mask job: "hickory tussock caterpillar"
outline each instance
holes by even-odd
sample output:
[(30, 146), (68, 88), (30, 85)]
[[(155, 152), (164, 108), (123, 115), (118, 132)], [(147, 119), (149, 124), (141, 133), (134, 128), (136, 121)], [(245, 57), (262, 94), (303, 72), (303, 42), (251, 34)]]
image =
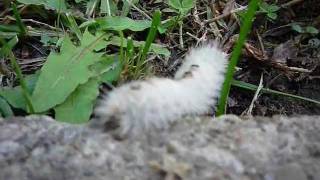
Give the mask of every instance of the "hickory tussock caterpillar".
[(103, 127), (107, 124), (111, 124), (116, 125), (114, 132), (121, 137), (136, 135), (140, 132), (154, 128), (158, 129), (167, 128), (169, 124), (182, 118), (183, 116), (204, 114), (210, 111), (210, 107), (215, 104), (224, 80), (224, 74), (226, 69), (227, 59), (226, 54), (219, 50), (215, 43), (203, 45), (200, 47), (192, 49), (186, 57), (184, 62), (175, 75), (174, 79), (162, 78), (153, 78), (142, 81), (134, 81), (123, 85), (113, 90), (105, 97), (101, 101), (95, 110), (96, 119), (92, 120), (93, 126)]

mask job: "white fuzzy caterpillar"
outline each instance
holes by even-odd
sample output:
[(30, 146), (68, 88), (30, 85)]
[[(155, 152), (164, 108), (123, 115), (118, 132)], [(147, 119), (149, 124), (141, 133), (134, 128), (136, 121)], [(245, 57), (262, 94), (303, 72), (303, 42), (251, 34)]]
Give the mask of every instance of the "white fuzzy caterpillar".
[(227, 59), (227, 55), (218, 49), (217, 45), (213, 43), (192, 49), (186, 57), (185, 61), (176, 73), (174, 79), (162, 78), (153, 78), (142, 81), (134, 81), (123, 85), (113, 90), (105, 97), (101, 101), (95, 110), (96, 119), (91, 122), (93, 126), (105, 127), (107, 125), (115, 124), (115, 133), (121, 137), (134, 136), (141, 132), (155, 128), (160, 129), (167, 128), (170, 123), (180, 119), (184, 116), (193, 115), (200, 115), (209, 112), (211, 107), (215, 104), (224, 80), (224, 74), (226, 69)]

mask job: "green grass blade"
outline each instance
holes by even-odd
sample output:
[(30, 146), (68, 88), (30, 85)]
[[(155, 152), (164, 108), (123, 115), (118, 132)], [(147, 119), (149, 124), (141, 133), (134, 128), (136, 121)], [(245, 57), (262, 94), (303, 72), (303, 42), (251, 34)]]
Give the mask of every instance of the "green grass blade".
[(12, 8), (17, 24), (20, 30), (20, 35), (23, 36), (25, 35), (27, 31), (26, 30), (25, 26), (22, 22), (21, 17), (17, 9), (17, 7), (15, 3), (13, 1), (12, 3)]
[[(319, 101), (312, 99), (296, 95), (291, 94), (278, 91), (269, 89), (267, 88), (262, 88), (260, 92), (263, 93), (272, 94), (277, 95), (284, 96), (292, 98), (306, 101), (320, 105), (320, 101)], [(258, 86), (248, 83), (236, 80), (232, 80), (232, 85), (237, 87), (253, 91), (256, 91), (258, 87)]]
[(67, 13), (63, 16), (67, 24), (68, 27), (69, 25), (70, 30), (76, 35), (79, 41), (82, 39), (82, 33), (75, 19), (71, 14)]
[(229, 94), (231, 83), (235, 69), (235, 65), (236, 66), (241, 53), (242, 48), (245, 41), (247, 37), (247, 35), (251, 28), (253, 19), (258, 6), (260, 0), (251, 0), (249, 4), (249, 7), (244, 19), (244, 21), (240, 30), (239, 38), (232, 53), (230, 62), (228, 66), (227, 72), (225, 76), (225, 80), (222, 89), (218, 104), (217, 115), (219, 116), (225, 113), (227, 99)]
[(135, 72), (139, 73), (139, 71), (143, 65), (146, 61), (147, 55), (150, 49), (150, 47), (156, 36), (158, 27), (161, 23), (161, 13), (158, 9), (154, 14), (152, 19), (152, 23), (150, 29), (145, 43), (142, 52), (141, 57), (138, 62), (137, 67), (137, 71)]
[(120, 61), (123, 66), (124, 64), (124, 49), (123, 51), (124, 43), (124, 35), (122, 31), (119, 31), (119, 35), (121, 40), (120, 41)]
[(150, 47), (156, 36), (158, 27), (161, 23), (161, 12), (157, 10), (154, 14), (153, 17), (151, 26), (147, 37), (146, 42), (143, 49), (142, 54), (141, 61), (144, 62), (146, 60), (147, 54), (149, 51)]
[(30, 113), (34, 113), (34, 108), (32, 104), (31, 97), (28, 91), (26, 83), (23, 77), (22, 72), (12, 51), (9, 45), (1, 38), (0, 37), (0, 42), (2, 45), (2, 49), (5, 54), (9, 57), (11, 64), (15, 72), (16, 73), (23, 91), (23, 94), (28, 106)]
[(128, 64), (131, 62), (129, 61), (133, 59), (134, 51), (134, 46), (133, 41), (131, 37), (129, 37), (127, 38), (127, 42), (126, 57), (126, 63)]

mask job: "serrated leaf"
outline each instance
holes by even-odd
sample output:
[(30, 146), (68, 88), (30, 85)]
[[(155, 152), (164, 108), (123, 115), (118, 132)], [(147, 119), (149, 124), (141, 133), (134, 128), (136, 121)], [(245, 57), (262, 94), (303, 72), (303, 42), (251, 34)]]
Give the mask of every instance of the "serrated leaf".
[(43, 112), (65, 101), (68, 96), (81, 84), (85, 84), (93, 74), (88, 68), (91, 65), (97, 62), (100, 58), (102, 54), (100, 53), (95, 53), (93, 50), (102, 44), (107, 43), (103, 39), (104, 35), (96, 37), (92, 35), (87, 31), (83, 35), (80, 46), (74, 46), (67, 35), (63, 41), (61, 46), (60, 53), (55, 52), (51, 52), (41, 70), (41, 73), (35, 89), (32, 96), (33, 105), (36, 112)]
[[(4, 98), (10, 105), (16, 108), (26, 110), (26, 103), (21, 86), (17, 86), (13, 88), (0, 88), (0, 96)], [(39, 75), (38, 73), (34, 73), (36, 74), (29, 75), (25, 77), (26, 84), (29, 91), (30, 94), (34, 89), (35, 85)]]
[(0, 118), (1, 116), (4, 117), (8, 117), (13, 116), (13, 113), (10, 106), (7, 102), (8, 101), (4, 100), (1, 96), (0, 98)]
[(16, 0), (19, 2), (25, 4), (42, 5), (44, 5), (46, 9), (50, 9), (60, 11), (66, 11), (67, 9), (65, 2), (65, 0)]
[(106, 16), (108, 17), (98, 18), (95, 20), (97, 25), (98, 25), (100, 30), (114, 30), (119, 31), (128, 30), (128, 29), (132, 31), (142, 31), (150, 27), (151, 25), (151, 21), (147, 20), (133, 20), (127, 17), (115, 16)]
[(54, 108), (55, 112), (55, 118), (59, 121), (71, 123), (84, 123), (88, 121), (92, 113), (94, 104), (97, 97), (99, 93), (99, 82), (98, 78), (91, 78), (88, 82), (84, 84), (79, 86), (67, 99), (64, 103), (61, 104)]

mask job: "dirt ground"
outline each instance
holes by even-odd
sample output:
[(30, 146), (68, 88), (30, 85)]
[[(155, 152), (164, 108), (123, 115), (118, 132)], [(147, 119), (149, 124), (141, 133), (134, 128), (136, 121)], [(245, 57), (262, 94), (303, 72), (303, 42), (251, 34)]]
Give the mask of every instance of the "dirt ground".
[[(251, 32), (246, 43), (242, 56), (239, 61), (235, 79), (250, 83), (258, 86), (262, 73), (263, 75), (263, 87), (309, 98), (320, 101), (320, 57), (319, 32), (316, 36), (305, 33), (298, 33), (292, 29), (292, 24), (299, 24), (303, 26), (313, 25), (318, 30), (320, 26), (320, 18), (319, 14), (320, 6), (320, 1), (316, 0), (304, 1), (285, 1), (283, 0), (276, 3), (282, 7), (278, 12), (278, 17), (274, 20), (268, 19), (265, 14), (258, 13)], [(290, 115), (299, 114), (307, 114), (311, 115), (320, 114), (320, 106), (316, 104), (304, 101), (273, 94), (261, 94), (258, 99), (254, 102), (253, 115), (257, 115), (270, 116), (276, 114)], [(242, 89), (234, 86), (231, 90), (228, 105), (227, 112), (239, 115), (245, 113), (252, 101), (255, 92)], [(218, 23), (224, 22), (227, 25), (225, 29), (219, 28), (224, 43), (224, 47), (227, 52), (231, 52), (230, 44), (232, 44), (232, 38), (237, 36), (238, 28), (233, 29), (238, 20), (231, 17), (222, 19)], [(200, 24), (195, 20), (198, 16), (194, 15), (187, 23), (189, 25), (186, 31), (195, 34), (202, 38), (210, 39), (212, 35), (212, 27), (216, 28), (217, 24)], [(181, 48), (178, 47), (177, 35), (168, 42), (176, 45), (174, 56), (181, 57)], [(195, 44), (195, 40), (184, 34), (183, 37), (188, 45)], [(197, 11), (200, 15), (205, 10), (198, 4)], [(232, 1), (223, 6), (225, 9), (232, 6)], [(213, 3), (212, 6), (219, 7), (219, 3)], [(172, 73), (172, 65), (174, 61), (169, 69), (169, 74)], [(273, 1), (267, 1), (269, 4)], [(200, 16), (201, 21), (203, 17)]]

